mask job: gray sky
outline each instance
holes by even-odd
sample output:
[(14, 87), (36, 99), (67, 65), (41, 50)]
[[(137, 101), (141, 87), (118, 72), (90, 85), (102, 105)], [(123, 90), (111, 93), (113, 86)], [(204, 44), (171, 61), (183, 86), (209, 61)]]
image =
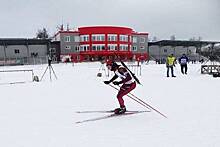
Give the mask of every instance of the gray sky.
[(57, 30), (57, 26), (63, 23), (64, 25), (69, 24), (70, 28), (75, 28), (83, 26), (104, 25), (108, 25), (125, 26), (133, 28), (136, 32), (148, 32), (151, 39), (155, 36), (159, 39), (170, 39), (170, 35), (175, 35), (177, 39), (181, 39), (188, 40), (189, 38), (202, 36), (202, 40), (211, 40), (220, 41), (220, 0), (0, 0), (1, 3), (0, 8), (0, 38), (19, 37), (35, 37), (37, 30), (46, 27), (50, 34), (53, 35)]

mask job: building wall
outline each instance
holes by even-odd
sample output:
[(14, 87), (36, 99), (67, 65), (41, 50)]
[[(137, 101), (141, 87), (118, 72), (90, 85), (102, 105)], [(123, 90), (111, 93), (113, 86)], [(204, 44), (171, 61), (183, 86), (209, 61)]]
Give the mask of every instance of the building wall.
[(196, 53), (196, 47), (194, 46), (184, 47), (186, 46), (165, 46), (155, 45), (151, 45), (153, 46), (149, 46), (149, 53), (150, 57), (152, 57), (154, 59), (166, 59), (167, 56), (171, 54), (175, 54), (173, 55), (177, 57), (177, 58), (181, 56), (183, 54), (185, 54), (193, 60), (198, 60), (200, 59), (200, 55)]
[(59, 62), (60, 60), (60, 56), (61, 52), (60, 47), (60, 41), (54, 41), (50, 43), (50, 53), (52, 57), (52, 60)]
[[(34, 54), (38, 56), (45, 56), (47, 55), (47, 51), (48, 49), (47, 45), (7, 45), (5, 49), (6, 54), (6, 58), (19, 58), (30, 57), (34, 55)], [(2, 52), (1, 56), (1, 58), (4, 58), (4, 56), (3, 57), (2, 55), (4, 55), (4, 46), (3, 47), (2, 45), (0, 53), (1, 52)]]
[[(61, 33), (60, 36), (60, 42), (61, 54), (65, 54), (63, 55), (68, 54), (75, 53), (79, 53), (79, 41), (76, 39), (79, 38), (79, 33), (64, 32), (66, 33)], [(65, 39), (69, 38), (69, 40), (68, 41)]]
[[(132, 37), (132, 52), (135, 53), (144, 53), (148, 52), (148, 36), (147, 34), (139, 35), (133, 34)], [(135, 46), (137, 47), (137, 51), (133, 50)]]
[[(113, 50), (130, 51), (131, 49), (131, 38), (132, 30), (131, 28), (123, 27), (105, 26), (96, 26), (94, 27), (83, 27), (79, 28), (79, 33), (81, 39), (80, 42), (80, 46), (83, 46), (88, 45), (89, 47), (89, 51), (93, 51), (96, 47), (97, 45), (104, 46), (104, 49), (100, 49), (105, 51), (109, 50), (109, 46), (115, 46), (116, 44), (116, 48)], [(114, 36), (116, 38), (112, 40), (110, 39), (109, 41), (109, 37), (111, 38), (111, 36)], [(88, 36), (88, 40), (84, 40), (82, 39), (86, 36)]]
[[(139, 33), (135, 32), (130, 28), (125, 27), (105, 26), (95, 26), (93, 27), (82, 27), (78, 28), (78, 31), (61, 31), (55, 36), (59, 36), (60, 41), (61, 55), (68, 55), (81, 57), (83, 56), (87, 56), (83, 58), (87, 58), (90, 56), (95, 56), (96, 52), (98, 56), (109, 56), (108, 52), (116, 51), (119, 52), (127, 52), (127, 54), (137, 54), (137, 56), (140, 56), (144, 54), (145, 60), (148, 49), (148, 33)], [(133, 49), (132, 42), (132, 36), (135, 36), (136, 40), (135, 45), (135, 50), (131, 50)]]
[(4, 59), (5, 58), (5, 54), (4, 47), (3, 45), (0, 45), (0, 59), (3, 58)]
[(28, 54), (29, 58), (31, 56), (33, 56), (33, 54), (37, 54), (39, 56), (43, 56), (47, 55), (48, 48), (47, 45), (28, 45), (29, 52), (29, 56)]
[(7, 45), (5, 49), (6, 53), (6, 58), (17, 58), (28, 57), (28, 49), (26, 45), (8, 45), (8, 47)]
[(50, 47), (50, 40), (48, 39), (30, 39), (14, 38), (10, 38), (8, 39), (0, 39), (0, 57), (1, 65), (6, 65), (10, 63), (10, 65), (16, 65), (17, 63), (22, 64), (39, 64), (47, 62), (47, 57), (48, 51)]

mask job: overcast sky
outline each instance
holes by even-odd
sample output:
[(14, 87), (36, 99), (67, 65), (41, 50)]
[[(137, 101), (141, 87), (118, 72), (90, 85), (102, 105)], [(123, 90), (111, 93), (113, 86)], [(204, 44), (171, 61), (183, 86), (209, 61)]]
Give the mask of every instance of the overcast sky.
[(63, 23), (65, 27), (68, 23), (71, 29), (83, 26), (105, 25), (124, 26), (130, 27), (138, 32), (148, 32), (151, 39), (155, 36), (159, 39), (170, 39), (170, 35), (175, 35), (177, 39), (181, 39), (188, 40), (189, 38), (202, 36), (202, 40), (207, 40), (220, 41), (220, 0), (0, 0), (0, 38), (18, 37), (27, 38), (35, 37), (38, 29), (42, 29), (44, 26), (52, 36), (57, 30), (57, 26)]

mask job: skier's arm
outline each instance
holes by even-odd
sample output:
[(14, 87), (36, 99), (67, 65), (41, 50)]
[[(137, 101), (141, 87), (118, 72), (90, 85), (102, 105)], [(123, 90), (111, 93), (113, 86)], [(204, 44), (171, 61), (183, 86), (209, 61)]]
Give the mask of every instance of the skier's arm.
[(105, 84), (109, 84), (114, 81), (114, 80), (118, 78), (118, 76), (116, 74), (112, 77), (113, 78), (108, 81), (104, 81)]
[(110, 83), (117, 79), (118, 77), (119, 76), (115, 74), (112, 78), (113, 79), (109, 80)]

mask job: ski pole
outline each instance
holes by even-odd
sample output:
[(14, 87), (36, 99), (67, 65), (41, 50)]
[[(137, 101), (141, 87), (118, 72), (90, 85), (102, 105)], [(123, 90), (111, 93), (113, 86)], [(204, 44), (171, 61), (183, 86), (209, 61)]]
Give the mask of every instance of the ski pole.
[[(139, 102), (140, 101), (140, 99), (138, 98), (139, 101), (138, 102), (139, 104), (141, 104), (141, 105), (146, 107), (146, 106), (149, 106), (147, 107), (149, 109), (148, 107), (150, 107), (152, 110), (156, 111), (158, 113), (164, 117), (167, 118), (168, 117), (159, 111), (151, 106), (145, 102), (141, 100), (142, 103)], [(110, 84), (109, 85), (115, 89), (119, 91), (119, 89), (114, 86)], [(126, 95), (134, 100), (137, 102), (137, 100), (132, 97), (130, 95)], [(131, 93), (128, 93), (131, 94)], [(142, 105), (145, 104), (145, 105)], [(132, 94), (132, 95), (134, 95)], [(136, 97), (136, 96), (135, 97)], [(146, 105), (146, 106), (145, 106)]]
[[(134, 98), (129, 95), (127, 95), (127, 96), (135, 101), (141, 105), (149, 110), (150, 110), (147, 106)], [(110, 86), (115, 89), (119, 91), (119, 89), (110, 84), (107, 84)]]
[[(155, 111), (161, 114), (162, 115), (167, 118), (166, 116), (151, 106), (144, 101), (139, 98), (133, 94), (129, 92), (129, 94), (141, 102)], [(119, 86), (118, 86), (118, 87), (122, 88)], [(123, 90), (125, 90), (124, 88)]]
[[(133, 94), (129, 92), (129, 94), (141, 102), (146, 105), (149, 105), (147, 103), (139, 98)], [(121, 88), (120, 86), (118, 85), (119, 88)], [(122, 88), (124, 90), (126, 89), (124, 89)]]

